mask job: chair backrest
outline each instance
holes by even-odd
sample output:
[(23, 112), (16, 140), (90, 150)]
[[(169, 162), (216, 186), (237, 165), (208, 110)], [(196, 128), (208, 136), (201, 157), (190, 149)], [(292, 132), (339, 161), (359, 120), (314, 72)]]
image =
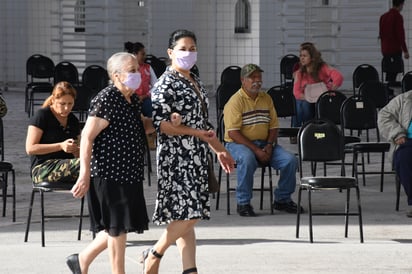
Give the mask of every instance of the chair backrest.
[(108, 73), (106, 69), (98, 65), (88, 65), (83, 72), (82, 77), (82, 85), (88, 88), (95, 94), (97, 93), (108, 85), (109, 79)]
[(293, 54), (288, 54), (284, 56), (283, 56), (280, 63), (280, 82), (282, 86), (291, 85), (292, 85), (293, 79), (293, 70), (295, 65), (300, 61), (298, 56), (297, 56)]
[(345, 129), (354, 130), (362, 130), (377, 129), (377, 135), (378, 141), (380, 137), (378, 133), (377, 120), (377, 110), (372, 101), (366, 100), (360, 96), (351, 96), (344, 101), (341, 108), (341, 121), (342, 133)]
[(375, 67), (371, 65), (367, 64), (362, 64), (358, 66), (357, 66), (354, 71), (352, 75), (353, 81), (353, 95), (356, 95), (356, 89), (358, 89), (363, 82), (368, 81), (379, 81), (379, 74)]
[(401, 82), (401, 89), (402, 93), (406, 92), (410, 90), (412, 90), (412, 71), (410, 71), (405, 74), (404, 75)]
[(72, 63), (68, 61), (62, 61), (55, 66), (54, 80), (54, 84), (56, 84), (61, 81), (66, 81), (70, 83), (75, 86), (78, 86), (79, 82), (79, 76), (77, 67)]
[(383, 83), (379, 81), (365, 81), (360, 85), (359, 90), (359, 95), (366, 100), (372, 101), (377, 108), (379, 109), (385, 106), (389, 101), (388, 89), (386, 85)]
[[(301, 161), (322, 162), (342, 160), (344, 156), (344, 137), (339, 127), (329, 120), (325, 119), (313, 119), (304, 124), (299, 131), (298, 136), (298, 148), (300, 164), (301, 165)], [(302, 171), (302, 166), (300, 166), (300, 173)]]
[(221, 82), (217, 89), (216, 94), (216, 103), (217, 115), (218, 117), (222, 109), (223, 111), (224, 106), (233, 94), (239, 90), (241, 86), (240, 74), (241, 68), (237, 66), (230, 66), (225, 68), (221, 74)]
[(318, 99), (316, 103), (316, 117), (319, 119), (327, 119), (338, 125), (340, 124), (340, 110), (343, 103), (347, 98), (342, 92), (338, 91), (327, 91), (322, 94)]
[(273, 101), (275, 108), (278, 117), (290, 117), (296, 115), (296, 100), (293, 94), (292, 87), (284, 86), (275, 86), (270, 88), (267, 92), (271, 97)]
[(34, 54), (27, 59), (26, 64), (26, 81), (29, 82), (34, 82), (35, 78), (40, 79), (45, 79), (51, 82), (51, 80), (54, 76), (54, 67), (55, 69), (54, 63), (49, 57), (39, 54)]
[(163, 74), (166, 69), (166, 63), (155, 56), (150, 54), (148, 54), (147, 56), (146, 54), (145, 63), (146, 63), (150, 64), (155, 73), (157, 77), (159, 77)]

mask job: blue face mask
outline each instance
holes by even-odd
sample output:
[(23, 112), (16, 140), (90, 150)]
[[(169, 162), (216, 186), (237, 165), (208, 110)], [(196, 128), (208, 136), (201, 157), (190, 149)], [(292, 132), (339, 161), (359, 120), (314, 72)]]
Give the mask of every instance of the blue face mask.
[(134, 90), (138, 89), (141, 83), (141, 74), (138, 72), (134, 73), (127, 73), (127, 77), (125, 81), (122, 84), (133, 90)]
[(188, 51), (178, 50), (174, 50), (174, 54), (175, 52), (177, 66), (185, 70), (190, 70), (195, 64), (197, 60), (197, 52), (195, 51)]

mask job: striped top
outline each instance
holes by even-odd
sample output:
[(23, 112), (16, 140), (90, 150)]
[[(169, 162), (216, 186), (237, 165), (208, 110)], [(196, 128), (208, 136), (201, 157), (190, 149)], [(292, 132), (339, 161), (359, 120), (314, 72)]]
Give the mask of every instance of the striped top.
[(269, 134), (269, 130), (275, 128), (279, 127), (276, 111), (273, 104), (272, 98), (264, 92), (259, 92), (258, 96), (254, 99), (250, 98), (242, 88), (234, 94), (226, 104), (224, 108), (225, 140), (227, 142), (233, 142), (233, 140), (229, 137), (228, 132), (232, 130), (240, 130), (243, 135), (251, 141), (260, 140), (267, 140)]

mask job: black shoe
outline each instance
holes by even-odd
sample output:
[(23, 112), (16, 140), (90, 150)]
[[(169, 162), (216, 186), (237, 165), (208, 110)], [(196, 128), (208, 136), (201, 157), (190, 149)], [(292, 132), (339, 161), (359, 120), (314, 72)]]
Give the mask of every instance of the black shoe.
[[(297, 205), (295, 202), (291, 201), (283, 203), (277, 202), (275, 201), (273, 204), (273, 208), (277, 210), (289, 212), (287, 213), (297, 213)], [(304, 210), (302, 206), (300, 209), (300, 213), (304, 213)]]
[(247, 205), (237, 205), (237, 211), (240, 216), (247, 217), (253, 217), (257, 216), (253, 209), (253, 207), (249, 204), (245, 204)]
[(82, 274), (80, 266), (79, 257), (78, 259), (78, 254), (72, 254), (66, 258), (66, 262), (68, 266), (72, 272), (74, 274)]

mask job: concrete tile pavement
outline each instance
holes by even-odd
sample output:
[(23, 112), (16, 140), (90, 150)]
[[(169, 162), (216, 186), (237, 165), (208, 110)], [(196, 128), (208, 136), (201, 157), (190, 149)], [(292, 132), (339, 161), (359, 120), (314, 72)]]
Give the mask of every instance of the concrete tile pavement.
[[(379, 273), (412, 273), (412, 263), (409, 259), (412, 246), (411, 219), (405, 217), (406, 206), (405, 197), (402, 191), (400, 211), (395, 212), (395, 194), (394, 179), (392, 175), (386, 175), (384, 192), (379, 192), (379, 176), (367, 176), (367, 185), (361, 187), (365, 244), (359, 244), (359, 232), (357, 218), (350, 218), (349, 237), (344, 239), (344, 221), (342, 217), (314, 217), (314, 245), (308, 242), (307, 214), (302, 216), (301, 235), (300, 239), (295, 239), (295, 230), (296, 216), (276, 211), (274, 215), (270, 215), (268, 194), (265, 198), (263, 211), (258, 209), (258, 194), (253, 200), (253, 204), (259, 216), (255, 218), (243, 218), (234, 213), (235, 199), (231, 193), (232, 215), (226, 215), (226, 193), (222, 193), (220, 210), (214, 210), (216, 200), (212, 199), (212, 218), (208, 221), (200, 221), (196, 231), (198, 240), (197, 257), (197, 265), (200, 273)], [(76, 241), (78, 218), (51, 219), (46, 222), (46, 247), (42, 248), (40, 243), (39, 202), (35, 201), (32, 224), (28, 243), (23, 243), (31, 187), (29, 177), (29, 160), (24, 151), (24, 145), (28, 119), (24, 109), (24, 92), (17, 90), (10, 90), (4, 93), (10, 111), (4, 119), (5, 133), (6, 160), (14, 163), (17, 179), (17, 222), (11, 222), (11, 201), (7, 205), (7, 217), (0, 217), (0, 273), (70, 273), (64, 261), (66, 256), (79, 251), (91, 241), (91, 234), (88, 230), (88, 219), (85, 219), (81, 241)], [(139, 273), (142, 269), (137, 260), (141, 251), (150, 246), (157, 240), (164, 228), (151, 225), (150, 230), (141, 235), (129, 233), (126, 254), (127, 273)], [(79, 203), (66, 194), (49, 194), (46, 199), (46, 211), (52, 212), (78, 213)], [(334, 191), (316, 193), (314, 197), (319, 198), (316, 208), (325, 208), (339, 210), (343, 208), (344, 194)], [(176, 247), (171, 247), (162, 260), (160, 273), (182, 273), (180, 259)], [(110, 266), (106, 251), (99, 256), (90, 269), (89, 273), (110, 273)], [(145, 193), (150, 215), (153, 211), (156, 188), (155, 174), (152, 174), (152, 187), (145, 186)], [(288, 140), (280, 140), (281, 144), (291, 150), (296, 151), (296, 146), (288, 144)], [(372, 157), (372, 167), (378, 166), (377, 158)], [(214, 114), (214, 102), (212, 98), (211, 114)], [(281, 120), (287, 125), (289, 120)], [(303, 200), (306, 206), (306, 193)], [(234, 174), (231, 179), (234, 184)]]

